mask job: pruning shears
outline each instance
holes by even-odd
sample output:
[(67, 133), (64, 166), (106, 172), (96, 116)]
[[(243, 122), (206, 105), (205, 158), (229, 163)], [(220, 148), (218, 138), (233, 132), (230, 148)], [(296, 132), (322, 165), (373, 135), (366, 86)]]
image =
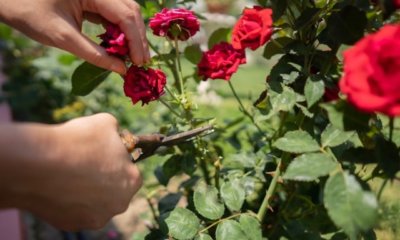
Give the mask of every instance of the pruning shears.
[(209, 125), (205, 126), (186, 131), (181, 132), (167, 136), (162, 134), (157, 133), (153, 134), (145, 135), (135, 135), (126, 129), (121, 131), (120, 134), (121, 139), (125, 146), (127, 150), (132, 156), (132, 161), (136, 163), (154, 154), (158, 148), (163, 146), (168, 147), (181, 144), (192, 140), (197, 137), (201, 137), (212, 133), (214, 130), (213, 126)]

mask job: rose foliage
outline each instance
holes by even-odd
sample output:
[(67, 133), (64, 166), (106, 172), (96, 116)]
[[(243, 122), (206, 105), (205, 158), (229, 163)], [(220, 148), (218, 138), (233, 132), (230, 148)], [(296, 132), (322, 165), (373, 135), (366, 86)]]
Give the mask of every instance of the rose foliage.
[[(196, 35), (203, 24), (207, 23), (207, 17), (190, 10), (195, 0), (179, 1), (142, 1), (143, 15), (154, 35), (151, 46), (154, 55), (152, 65), (141, 67), (132, 65), (124, 80), (124, 90), (134, 104), (141, 101), (157, 108), (159, 131), (166, 135), (208, 124), (215, 125), (214, 133), (163, 151), (140, 164), (156, 161), (155, 178), (145, 181), (144, 191), (153, 212), (146, 239), (215, 239), (219, 240), (304, 239), (376, 239), (376, 229), (382, 206), (381, 191), (372, 191), (370, 185), (372, 179), (380, 179), (384, 191), (386, 182), (398, 180), (400, 168), (398, 118), (400, 112), (400, 26), (396, 8), (398, 1), (392, 1), (302, 0), (259, 0), (238, 12), (236, 23), (229, 28), (218, 29), (211, 33), (208, 42), (198, 42)], [(229, 102), (236, 101), (242, 117), (218, 118), (224, 107), (196, 103), (198, 82), (221, 79), (227, 91), (231, 91)], [(247, 63), (250, 57), (263, 57), (268, 63), (258, 67), (265, 70), (266, 79), (262, 79), (263, 85), (255, 83), (256, 79), (246, 78), (246, 85), (252, 87), (258, 94), (253, 96), (238, 94), (233, 76)], [(82, 93), (90, 92), (106, 78), (98, 78), (101, 69), (89, 76), (80, 72), (79, 67), (72, 80), (74, 86)], [(112, 54), (121, 53), (122, 33), (113, 28), (106, 28), (102, 45)], [(225, 92), (220, 98), (228, 101)]]

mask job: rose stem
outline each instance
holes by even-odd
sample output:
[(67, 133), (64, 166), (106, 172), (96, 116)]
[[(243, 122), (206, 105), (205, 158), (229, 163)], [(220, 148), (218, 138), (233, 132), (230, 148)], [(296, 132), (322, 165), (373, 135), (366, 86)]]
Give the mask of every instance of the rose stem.
[(184, 92), (183, 77), (181, 63), (180, 59), (179, 46), (179, 41), (176, 37), (174, 40), (174, 41), (176, 56), (176, 65), (178, 69), (179, 74), (178, 76), (180, 88), (180, 92), (183, 96)]
[(237, 94), (231, 81), (228, 81), (233, 94), (240, 106), (241, 111), (248, 117), (257, 129), (261, 135), (262, 134), (263, 136), (267, 136), (266, 135), (260, 127), (255, 121), (254, 117), (247, 111), (242, 102)]
[(170, 112), (177, 116), (179, 118), (181, 118), (181, 115), (174, 110), (170, 105), (161, 98), (159, 98), (159, 101), (166, 107), (170, 110)]
[[(264, 199), (263, 200), (262, 204), (257, 214), (257, 218), (258, 218), (260, 222), (262, 222), (265, 216), (267, 211), (270, 207), (269, 201), (270, 199), (273, 195), (275, 193), (277, 182), (281, 174), (281, 159), (279, 159), (277, 165), (273, 178), (268, 188)], [(282, 156), (283, 159), (285, 154), (285, 152)]]

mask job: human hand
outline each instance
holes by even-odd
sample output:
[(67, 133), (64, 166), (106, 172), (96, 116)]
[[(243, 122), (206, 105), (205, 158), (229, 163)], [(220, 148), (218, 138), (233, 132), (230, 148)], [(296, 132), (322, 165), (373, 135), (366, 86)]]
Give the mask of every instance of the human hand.
[[(26, 153), (31, 151), (28, 143), (24, 149), (26, 155), (41, 155), (28, 161), (14, 163), (20, 168), (13, 172), (12, 191), (4, 191), (12, 193), (9, 198), (14, 199), (12, 207), (22, 208), (32, 212), (60, 229), (68, 230), (91, 229), (100, 228), (113, 216), (124, 211), (128, 206), (131, 199), (141, 186), (142, 180), (137, 166), (132, 163), (128, 152), (122, 142), (117, 130), (117, 120), (109, 114), (98, 114), (93, 116), (76, 119), (55, 127), (51, 126), (51, 130), (41, 129), (37, 133), (31, 132), (40, 140), (42, 132), (47, 131), (46, 136), (49, 140), (45, 148), (37, 143), (34, 151), (44, 149), (47, 154), (36, 154)], [(20, 131), (26, 133), (27, 129)]]
[(59, 48), (70, 52), (75, 55), (80, 57), (93, 64), (125, 75), (126, 69), (125, 65), (122, 60), (107, 54), (106, 51), (81, 33), (82, 22), (85, 19), (95, 23), (103, 23), (110, 22), (119, 26), (125, 34), (128, 41), (130, 52), (130, 57), (133, 63), (137, 65), (142, 65), (150, 60), (150, 56), (146, 36), (146, 32), (144, 23), (140, 13), (140, 7), (134, 0), (67, 0), (0, 0), (0, 19), (41, 43)]

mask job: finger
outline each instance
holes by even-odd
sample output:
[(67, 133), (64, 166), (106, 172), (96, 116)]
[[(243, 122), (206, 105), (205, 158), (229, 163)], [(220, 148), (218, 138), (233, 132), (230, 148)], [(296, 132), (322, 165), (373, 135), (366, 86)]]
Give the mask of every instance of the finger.
[(96, 24), (100, 24), (104, 26), (104, 27), (108, 25), (109, 23), (109, 21), (108, 21), (100, 15), (95, 13), (88, 12), (84, 12), (83, 14), (83, 18), (87, 20), (92, 23)]
[(70, 52), (75, 55), (99, 67), (113, 71), (123, 75), (126, 73), (126, 68), (125, 64), (121, 59), (111, 56), (106, 52), (104, 48), (98, 45), (85, 36), (81, 34), (78, 30), (67, 24), (64, 24), (59, 37), (54, 41), (59, 43), (58, 47)]
[(112, 23), (118, 25), (125, 34), (128, 41), (129, 46), (130, 50), (130, 56), (133, 62), (138, 65), (143, 65), (144, 53), (143, 47), (144, 45), (142, 39), (145, 39), (145, 35), (141, 34), (138, 28), (137, 22), (141, 19), (140, 14), (140, 8), (138, 4), (130, 0), (118, 0), (114, 1), (102, 0), (83, 0), (82, 3), (83, 10), (88, 11), (99, 14), (106, 19)]
[[(138, 28), (142, 43), (143, 50), (144, 56), (144, 62), (149, 62), (150, 60), (150, 53), (147, 39), (146, 34), (146, 27), (144, 23), (144, 20), (142, 16), (140, 11), (139, 11), (136, 16), (135, 21), (136, 19), (136, 24)], [(128, 3), (129, 8), (134, 9), (135, 7), (135, 6), (131, 4), (134, 4), (134, 2), (130, 0), (128, 0), (127, 5)]]

